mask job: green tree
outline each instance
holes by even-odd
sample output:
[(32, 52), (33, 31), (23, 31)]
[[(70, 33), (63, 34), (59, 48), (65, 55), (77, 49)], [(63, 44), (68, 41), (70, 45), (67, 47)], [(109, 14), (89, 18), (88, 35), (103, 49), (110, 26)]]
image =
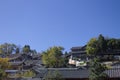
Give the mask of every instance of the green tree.
[(103, 73), (106, 69), (104, 65), (101, 64), (99, 59), (98, 59), (96, 54), (102, 51), (99, 50), (103, 48), (101, 47), (104, 45), (99, 45), (98, 41), (101, 43), (103, 43), (102, 40), (103, 39), (99, 39), (97, 40), (96, 38), (92, 38), (88, 43), (86, 49), (88, 55), (93, 56), (93, 57), (90, 62), (90, 72), (89, 79), (92, 80), (104, 80), (106, 76), (106, 75), (107, 74)]
[(4, 70), (0, 68), (0, 80), (3, 80), (5, 76), (6, 75)]
[(20, 49), (18, 48), (17, 47), (15, 52), (16, 54), (20, 53)]
[(63, 62), (64, 66), (65, 67), (66, 67), (70, 64), (68, 64), (69, 58), (68, 56), (69, 54), (66, 50), (63, 57), (64, 61), (63, 59), (64, 63)]
[(100, 34), (97, 41), (98, 41), (99, 48), (99, 52), (103, 52), (101, 53), (106, 52), (107, 46), (106, 39), (105, 41), (104, 36), (101, 35), (103, 34)]
[(8, 54), (6, 55), (13, 53), (16, 49), (16, 45), (15, 44), (3, 43), (5, 44), (1, 44), (0, 47), (0, 54)]
[(116, 45), (117, 43), (116, 48), (119, 49), (120, 49), (120, 39), (117, 39)]
[(92, 38), (87, 44), (86, 51), (88, 55), (96, 55), (99, 49), (98, 46), (98, 42), (96, 38)]
[(5, 79), (7, 75), (6, 76), (5, 70), (10, 68), (11, 67), (9, 61), (8, 63), (9, 59), (7, 58), (0, 58), (0, 80), (5, 80)]
[(65, 80), (61, 77), (63, 76), (58, 72), (60, 71), (48, 71), (47, 75), (45, 76), (45, 80)]
[(94, 58), (94, 59), (90, 61), (90, 72), (89, 79), (92, 80), (105, 80), (107, 76), (108, 75), (103, 72), (107, 69), (106, 66), (101, 64), (99, 59), (98, 58)]
[(62, 52), (64, 48), (63, 47), (59, 47), (56, 46), (52, 47), (42, 53), (42, 60), (46, 67), (62, 67), (63, 65), (64, 60), (62, 56), (63, 52)]
[(34, 77), (35, 75), (35, 73), (31, 70), (29, 70), (25, 72), (20, 76), (25, 77)]
[(109, 39), (107, 45), (110, 50), (116, 49), (118, 44), (119, 44), (117, 40), (112, 38), (113, 39)]
[(27, 53), (31, 52), (30, 46), (29, 45), (25, 45), (23, 48), (23, 53)]

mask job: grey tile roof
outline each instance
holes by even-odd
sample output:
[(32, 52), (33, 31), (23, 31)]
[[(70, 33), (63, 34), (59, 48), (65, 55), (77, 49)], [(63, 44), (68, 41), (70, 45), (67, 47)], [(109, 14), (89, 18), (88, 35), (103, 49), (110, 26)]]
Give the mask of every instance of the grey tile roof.
[(19, 70), (5, 70), (5, 72), (10, 73), (12, 72), (13, 73), (19, 72)]
[(43, 80), (39, 78), (30, 78), (32, 79), (28, 79), (31, 80)]
[(80, 50), (82, 49), (85, 50), (86, 46), (87, 45), (83, 46), (72, 47), (71, 50), (77, 50), (75, 49)]
[(18, 61), (20, 62), (9, 62), (11, 66), (12, 65), (20, 65), (24, 62), (22, 61)]
[(73, 47), (70, 49), (80, 49), (84, 46), (78, 46), (77, 47)]
[(23, 63), (25, 63), (25, 65), (30, 65), (33, 64), (31, 65), (43, 64), (42, 61), (43, 60), (27, 60)]
[[(74, 68), (76, 69), (72, 68), (68, 69), (70, 68), (66, 69), (68, 68), (60, 68), (62, 69), (58, 68), (51, 68), (45, 69), (47, 68), (43, 68), (39, 69), (36, 69), (36, 71), (40, 74), (36, 75), (36, 78), (43, 77), (47, 74), (48, 74), (48, 70), (49, 71), (52, 73), (55, 71), (57, 71), (61, 74), (63, 78), (88, 78), (89, 76), (89, 70), (87, 69), (78, 69)], [(120, 68), (116, 69), (110, 69), (105, 71), (106, 74), (111, 78), (116, 78), (120, 77)]]
[(34, 58), (39, 58), (37, 57), (41, 58), (42, 54), (35, 54), (31, 56)]
[(58, 71), (60, 72), (61, 75), (62, 73), (62, 77), (65, 78), (88, 78), (89, 74), (89, 71), (87, 70), (68, 70), (70, 71), (63, 70)]
[(111, 78), (116, 78), (120, 77), (120, 68), (112, 68), (114, 69), (106, 70), (105, 73)]
[(39, 78), (23, 78), (25, 79), (20, 79), (23, 80), (43, 80)]
[(15, 59), (21, 56), (21, 54), (10, 54), (8, 57), (8, 58), (13, 59)]
[(81, 54), (86, 54), (86, 51), (74, 51), (69, 53), (74, 54), (78, 54), (76, 53)]
[(54, 74), (54, 71), (58, 71), (62, 76), (64, 78), (88, 78), (89, 74), (89, 71), (87, 70), (83, 70), (75, 68), (49, 68), (47, 69), (44, 68), (40, 69), (36, 70), (38, 69), (35, 70), (39, 73), (36, 77), (38, 77), (36, 78), (43, 77), (47, 74), (48, 74), (49, 71), (51, 74), (51, 76), (53, 72)]

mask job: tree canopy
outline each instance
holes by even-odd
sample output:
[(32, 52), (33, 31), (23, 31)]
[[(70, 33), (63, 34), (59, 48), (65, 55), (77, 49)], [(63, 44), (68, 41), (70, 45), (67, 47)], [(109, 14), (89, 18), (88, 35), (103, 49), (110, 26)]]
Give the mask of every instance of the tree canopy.
[(6, 75), (5, 70), (10, 68), (10, 63), (8, 61), (10, 60), (7, 58), (0, 58), (0, 80), (4, 79), (3, 80), (4, 80), (5, 76), (6, 78)]
[(64, 80), (62, 76), (59, 72), (60, 71), (48, 71), (48, 73), (45, 77), (45, 80)]
[(92, 40), (91, 38), (87, 45), (86, 50), (87, 54), (90, 55), (95, 54), (93, 55), (97, 54), (98, 50), (98, 43), (96, 38), (92, 38)]
[(112, 49), (110, 50), (116, 49), (120, 49), (120, 39), (116, 39), (113, 38), (109, 39), (107, 43), (108, 49)]
[(91, 55), (92, 54), (97, 55), (95, 54), (105, 53), (109, 53), (109, 51), (113, 51), (117, 49), (120, 49), (120, 39), (110, 38), (108, 39), (103, 36), (101, 34), (97, 37), (99, 38), (94, 38), (90, 39), (90, 40), (87, 44), (86, 50), (87, 54)]
[(62, 56), (63, 52), (61, 52), (65, 49), (64, 48), (59, 46), (56, 46), (52, 47), (42, 53), (42, 60), (44, 64), (48, 67), (62, 67), (64, 64), (64, 58), (62, 58)]
[(9, 54), (13, 53), (16, 49), (16, 45), (15, 44), (5, 43), (3, 44), (1, 44), (0, 47), (0, 54)]
[(106, 66), (101, 64), (99, 59), (97, 58), (95, 58), (91, 60), (90, 63), (90, 72), (89, 79), (92, 80), (105, 80), (107, 76), (108, 75), (103, 72), (107, 69)]
[(106, 41), (102, 35), (98, 35), (100, 36), (98, 38), (94, 38), (90, 39), (90, 40), (87, 44), (86, 51), (88, 55), (93, 56), (93, 57), (90, 62), (90, 72), (89, 79), (92, 80), (103, 80), (108, 76), (104, 73), (103, 72), (107, 69), (106, 66), (101, 64), (100, 59), (98, 59), (97, 54), (100, 53), (106, 52), (107, 48), (107, 44)]
[(23, 52), (26, 53), (32, 52), (31, 51), (30, 46), (29, 45), (25, 45), (23, 48)]
[(97, 39), (98, 42), (99, 52), (106, 52), (107, 47), (107, 43), (104, 37), (104, 35), (103, 37), (101, 33), (98, 37), (98, 41)]

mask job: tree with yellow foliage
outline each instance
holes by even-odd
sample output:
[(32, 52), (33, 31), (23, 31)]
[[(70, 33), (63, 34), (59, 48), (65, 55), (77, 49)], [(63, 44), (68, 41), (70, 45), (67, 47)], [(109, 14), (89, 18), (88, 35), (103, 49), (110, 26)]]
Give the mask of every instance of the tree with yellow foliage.
[(65, 62), (64, 58), (62, 56), (63, 52), (61, 52), (65, 49), (63, 47), (59, 46), (53, 46), (55, 47), (51, 47), (42, 53), (42, 60), (46, 67), (56, 68), (61, 67), (63, 67)]
[(6, 76), (5, 70), (10, 68), (10, 66), (9, 59), (7, 58), (0, 58), (0, 80), (4, 80), (4, 79)]

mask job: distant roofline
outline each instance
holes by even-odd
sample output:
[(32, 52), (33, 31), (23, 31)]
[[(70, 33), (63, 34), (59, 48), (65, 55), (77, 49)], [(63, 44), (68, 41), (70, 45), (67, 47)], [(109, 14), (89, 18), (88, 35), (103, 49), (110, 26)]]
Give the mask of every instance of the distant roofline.
[(72, 47), (71, 50), (74, 49), (80, 49), (86, 47), (86, 45), (82, 46), (80, 46)]

